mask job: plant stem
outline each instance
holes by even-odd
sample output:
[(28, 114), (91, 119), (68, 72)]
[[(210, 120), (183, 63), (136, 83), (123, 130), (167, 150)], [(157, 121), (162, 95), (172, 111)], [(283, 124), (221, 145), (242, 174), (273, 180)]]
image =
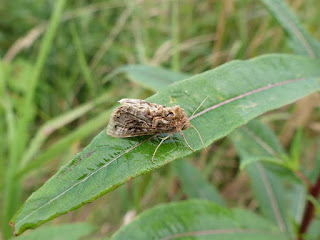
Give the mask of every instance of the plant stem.
[[(298, 238), (298, 240), (302, 240), (304, 239), (303, 236), (307, 231), (307, 230), (315, 215), (315, 208), (313, 204), (310, 200), (308, 200), (306, 208), (304, 214), (302, 222), (300, 226)], [(316, 182), (309, 190), (309, 194), (312, 196), (317, 200), (320, 194), (320, 175), (319, 175)]]

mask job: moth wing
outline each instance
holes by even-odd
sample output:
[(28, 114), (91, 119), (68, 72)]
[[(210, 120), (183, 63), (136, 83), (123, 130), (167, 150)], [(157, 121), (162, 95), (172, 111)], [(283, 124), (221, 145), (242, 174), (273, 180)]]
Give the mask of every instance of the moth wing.
[(118, 102), (120, 102), (121, 106), (113, 111), (107, 129), (107, 134), (119, 138), (132, 137), (137, 136), (150, 135), (158, 133), (164, 133), (171, 132), (171, 129), (159, 127), (152, 127), (153, 117), (150, 113), (164, 106), (137, 99), (122, 99)]
[(158, 106), (166, 107), (158, 104), (148, 102), (144, 100), (138, 99), (132, 99), (124, 98), (119, 101), (121, 105), (125, 106), (130, 106), (137, 109), (142, 109), (148, 107), (152, 109), (155, 109), (160, 107)]
[[(156, 104), (147, 102), (147, 101), (139, 99), (122, 99), (119, 101), (122, 105), (118, 109), (122, 111), (120, 112), (125, 112), (132, 115), (133, 118), (141, 119), (143, 121), (151, 125), (154, 117), (154, 113), (161, 105)], [(130, 116), (128, 116), (128, 119), (130, 119)]]
[(152, 127), (152, 120), (148, 118), (143, 118), (145, 119), (140, 118), (134, 114), (125, 107), (121, 106), (113, 112), (110, 118), (110, 121), (107, 127), (107, 134), (118, 138), (132, 137), (137, 136), (150, 135), (155, 133), (155, 129), (153, 128)]
[(147, 103), (147, 101), (139, 99), (133, 99), (125, 98), (120, 100), (119, 99), (119, 103), (122, 105), (135, 105)]

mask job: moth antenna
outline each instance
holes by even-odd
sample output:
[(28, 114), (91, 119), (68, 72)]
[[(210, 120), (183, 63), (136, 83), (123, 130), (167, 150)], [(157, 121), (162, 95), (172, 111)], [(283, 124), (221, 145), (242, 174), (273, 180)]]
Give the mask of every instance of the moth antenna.
[(197, 133), (201, 141), (204, 148), (205, 149), (207, 150), (202, 138), (200, 132), (196, 129), (198, 128), (194, 127), (191, 123), (190, 125)]
[(192, 117), (204, 103), (208, 98), (208, 95), (197, 108), (193, 113), (191, 116)]
[(190, 146), (185, 137), (182, 131), (180, 129), (180, 133), (187, 145), (194, 153), (196, 151)]
[(160, 138), (162, 139), (156, 148), (153, 154), (152, 159), (152, 163), (154, 163), (154, 158), (157, 151), (161, 144), (167, 139), (173, 135), (173, 133), (170, 134), (164, 138)]

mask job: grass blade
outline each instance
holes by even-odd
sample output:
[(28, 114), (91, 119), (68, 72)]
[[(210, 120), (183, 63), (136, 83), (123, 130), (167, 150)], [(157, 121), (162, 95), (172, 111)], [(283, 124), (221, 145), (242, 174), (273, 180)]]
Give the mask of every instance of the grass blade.
[(71, 23), (70, 25), (70, 29), (72, 37), (73, 42), (75, 46), (77, 54), (77, 57), (78, 63), (82, 72), (82, 74), (84, 78), (90, 93), (92, 97), (95, 96), (96, 91), (96, 87), (92, 77), (91, 74), (91, 72), (88, 65), (87, 64), (84, 52), (77, 32), (76, 27), (74, 23)]
[(8, 225), (10, 219), (17, 208), (20, 196), (20, 185), (19, 181), (15, 179), (15, 175), (18, 168), (19, 162), (28, 139), (29, 126), (34, 116), (34, 110), (33, 99), (35, 91), (39, 78), (53, 41), (56, 30), (65, 2), (65, 0), (59, 0), (53, 13), (48, 30), (43, 40), (32, 77), (30, 81), (29, 87), (24, 100), (21, 106), (18, 110), (19, 116), (17, 123), (17, 129), (14, 135), (14, 144), (10, 144), (10, 161), (7, 169), (5, 186), (4, 201), (4, 210), (3, 227), (4, 238), (6, 239), (12, 234)]
[(0, 185), (4, 184), (5, 187), (4, 192), (4, 204), (2, 212), (2, 229), (4, 238), (11, 236), (11, 232), (8, 224), (8, 220), (10, 220), (12, 214), (15, 210), (11, 201), (14, 195), (12, 191), (15, 187), (11, 181), (13, 181), (12, 176), (13, 178), (14, 171), (16, 166), (14, 156), (15, 147), (14, 143), (14, 139), (16, 135), (16, 125), (15, 116), (12, 104), (11, 99), (6, 91), (5, 78), (2, 66), (3, 62), (1, 60), (0, 65), (0, 87), (1, 101), (0, 103), (4, 110), (5, 117), (7, 130), (7, 134), (8, 138), (7, 145), (9, 152), (9, 168), (4, 175), (5, 165), (5, 158), (1, 157), (0, 161), (1, 167), (1, 171), (5, 177), (3, 178), (4, 182), (0, 184)]
[(279, 22), (286, 32), (291, 40), (292, 41), (295, 52), (300, 54), (307, 55), (314, 58), (320, 58), (320, 43), (316, 40), (312, 38), (307, 31), (303, 28), (301, 24), (294, 14), (291, 11), (287, 5), (283, 0), (260, 0), (269, 10), (272, 14), (275, 19)]

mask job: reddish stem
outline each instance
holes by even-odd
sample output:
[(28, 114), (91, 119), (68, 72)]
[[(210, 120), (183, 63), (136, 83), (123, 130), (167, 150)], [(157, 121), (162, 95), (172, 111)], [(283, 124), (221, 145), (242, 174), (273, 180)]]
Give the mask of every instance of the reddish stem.
[[(313, 204), (310, 200), (308, 200), (306, 208), (304, 214), (302, 222), (300, 227), (299, 232), (298, 240), (303, 240), (303, 236), (306, 232), (315, 215), (315, 208)], [(315, 184), (309, 189), (309, 194), (315, 198), (317, 200), (320, 194), (320, 174)]]

